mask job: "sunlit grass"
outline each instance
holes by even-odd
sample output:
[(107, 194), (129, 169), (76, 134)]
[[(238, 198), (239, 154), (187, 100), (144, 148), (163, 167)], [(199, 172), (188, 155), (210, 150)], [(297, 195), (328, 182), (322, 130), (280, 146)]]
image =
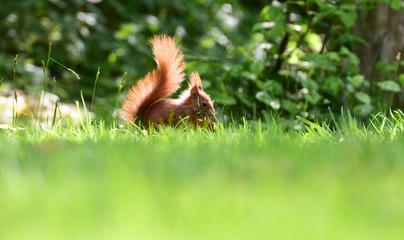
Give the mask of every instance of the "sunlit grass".
[(166, 128), (150, 132), (133, 126), (107, 126), (102, 123), (83, 122), (81, 126), (68, 126), (56, 125), (50, 130), (22, 126), (0, 130), (0, 239), (399, 239), (404, 233), (404, 146), (403, 112), (397, 111), (385, 116), (377, 115), (366, 125), (360, 124), (353, 118), (342, 118), (333, 125), (326, 123), (315, 123), (302, 119), (307, 127), (304, 131), (282, 131), (276, 121), (228, 126), (219, 125), (216, 132), (199, 130)]

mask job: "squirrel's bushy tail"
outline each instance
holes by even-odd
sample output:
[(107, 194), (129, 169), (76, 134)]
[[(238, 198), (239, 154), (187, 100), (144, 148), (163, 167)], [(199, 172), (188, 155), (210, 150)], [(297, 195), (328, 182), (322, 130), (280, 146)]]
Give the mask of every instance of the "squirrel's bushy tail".
[(158, 100), (169, 96), (178, 90), (182, 81), (184, 80), (184, 62), (183, 55), (177, 47), (175, 41), (170, 37), (166, 35), (155, 36), (151, 41), (152, 49), (157, 66), (158, 67), (138, 81), (130, 90), (123, 104), (123, 110), (122, 119), (128, 122), (132, 121), (137, 117), (141, 118), (143, 114), (145, 114), (150, 106)]

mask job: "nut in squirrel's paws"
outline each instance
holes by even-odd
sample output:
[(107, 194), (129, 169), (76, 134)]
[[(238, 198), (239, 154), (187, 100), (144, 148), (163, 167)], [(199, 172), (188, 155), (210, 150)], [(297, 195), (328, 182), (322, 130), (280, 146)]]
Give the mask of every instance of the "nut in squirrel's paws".
[(216, 131), (216, 126), (215, 122), (211, 121), (209, 121), (209, 127), (212, 131)]
[(208, 128), (209, 130), (216, 131), (216, 126), (215, 122), (214, 122), (209, 118), (205, 118), (203, 121), (204, 125), (203, 126)]

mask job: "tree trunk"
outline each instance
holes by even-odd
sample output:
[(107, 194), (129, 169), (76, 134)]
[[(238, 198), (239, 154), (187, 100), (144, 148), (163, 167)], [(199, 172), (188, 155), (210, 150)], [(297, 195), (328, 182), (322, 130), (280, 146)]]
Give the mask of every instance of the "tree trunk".
[[(398, 69), (398, 73), (394, 74), (395, 79), (385, 79), (380, 69), (376, 69), (376, 64), (381, 61), (391, 64), (396, 64), (398, 55), (401, 51), (401, 59), (404, 60), (404, 11), (390, 9), (389, 5), (381, 4), (370, 10), (362, 10), (358, 11), (358, 18), (354, 29), (354, 33), (368, 42), (368, 45), (357, 45), (354, 50), (360, 59), (360, 71), (370, 83), (373, 87), (375, 82), (386, 80), (396, 80), (399, 73), (404, 73), (404, 68), (402, 67)], [(394, 100), (390, 102), (390, 107), (404, 109), (404, 93), (402, 92), (389, 97)]]

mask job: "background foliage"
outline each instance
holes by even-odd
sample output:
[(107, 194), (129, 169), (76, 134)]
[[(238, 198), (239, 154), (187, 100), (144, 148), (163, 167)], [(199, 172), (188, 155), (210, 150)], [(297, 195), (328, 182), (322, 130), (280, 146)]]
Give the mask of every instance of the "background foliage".
[[(402, 108), (401, 103), (394, 105), (394, 98), (403, 98), (404, 76), (402, 72), (404, 64), (399, 55), (394, 62), (380, 62), (374, 67), (381, 69), (375, 81), (371, 81), (361, 73), (359, 66), (364, 60), (353, 51), (356, 45), (366, 45), (366, 41), (354, 34), (352, 30), (357, 22), (358, 11), (375, 8), (384, 3), (396, 10), (403, 10), (403, 3), (399, 0), (359, 1), (324, 1), (320, 0), (304, 1), (265, 1), (261, 0), (247, 1), (241, 0), (215, 1), (211, 0), (175, 1), (156, 0), (150, 1), (76, 0), (67, 2), (58, 0), (38, 1), (34, 0), (16, 1), (6, 0), (0, 10), (0, 34), (4, 37), (0, 43), (0, 78), (4, 86), (21, 88), (30, 93), (38, 92), (45, 77), (50, 86), (65, 101), (79, 100), (81, 92), (87, 101), (91, 100), (98, 67), (101, 71), (97, 85), (94, 109), (98, 117), (109, 119), (114, 117), (126, 90), (140, 77), (155, 66), (148, 43), (151, 36), (161, 33), (173, 35), (179, 41), (188, 62), (187, 71), (199, 71), (203, 78), (206, 90), (215, 101), (220, 117), (224, 121), (230, 117), (256, 119), (272, 113), (292, 119), (299, 114), (304, 117), (326, 119), (330, 117), (329, 111), (340, 112), (343, 107), (359, 117), (367, 117), (371, 112), (384, 111), (391, 107)], [(44, 61), (48, 58), (50, 42), (52, 60), (47, 66)], [(13, 64), (17, 54), (17, 73), (13, 76)], [(66, 67), (79, 73), (79, 79)], [(44, 78), (44, 65), (47, 69)]]

